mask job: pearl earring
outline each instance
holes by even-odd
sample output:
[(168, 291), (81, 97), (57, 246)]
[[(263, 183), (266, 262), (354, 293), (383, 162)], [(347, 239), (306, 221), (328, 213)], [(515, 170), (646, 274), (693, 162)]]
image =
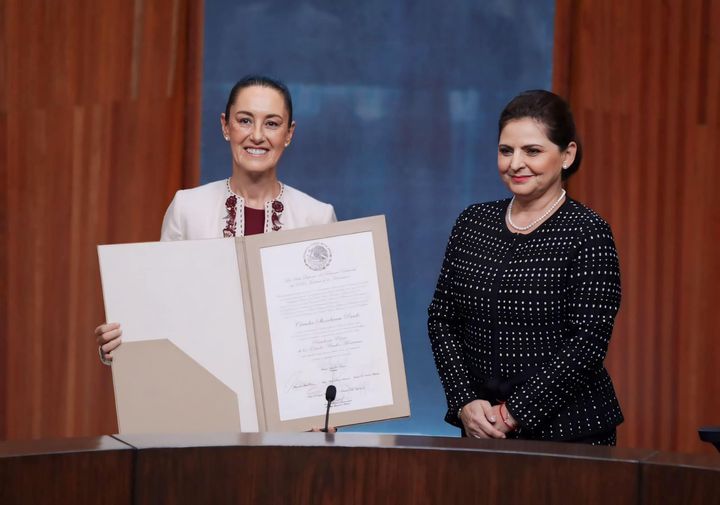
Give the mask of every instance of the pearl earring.
[(566, 170), (568, 167), (566, 163), (563, 163), (562, 168), (564, 170)]
[(226, 135), (225, 134), (224, 139), (227, 141), (229, 141), (229, 137)]

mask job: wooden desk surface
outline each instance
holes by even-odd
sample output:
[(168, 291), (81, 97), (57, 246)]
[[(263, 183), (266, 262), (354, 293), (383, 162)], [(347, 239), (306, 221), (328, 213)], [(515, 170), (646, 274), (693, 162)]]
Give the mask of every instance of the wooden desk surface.
[(186, 504), (222, 503), (251, 504), (444, 504), (448, 503), (511, 504), (572, 504), (633, 505), (681, 503), (720, 504), (720, 455), (690, 455), (557, 443), (349, 433), (332, 434), (314, 433), (212, 434), (147, 434), (79, 439), (0, 442), (0, 503)]
[(300, 433), (294, 434), (132, 435), (125, 435), (118, 438), (140, 450), (137, 462), (137, 504), (155, 503), (172, 488), (172, 503), (212, 502), (227, 499), (235, 503), (337, 503), (350, 504), (489, 503), (608, 504), (638, 504), (639, 461), (655, 453), (649, 451), (538, 442), (487, 440), (397, 435)]
[(693, 454), (657, 453), (642, 462), (642, 487), (643, 505), (660, 505), (680, 503), (709, 505), (720, 504), (720, 454)]

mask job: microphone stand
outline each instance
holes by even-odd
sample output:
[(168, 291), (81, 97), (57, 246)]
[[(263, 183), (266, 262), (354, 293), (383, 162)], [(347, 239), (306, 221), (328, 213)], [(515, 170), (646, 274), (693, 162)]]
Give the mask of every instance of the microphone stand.
[(328, 433), (329, 413), (330, 407), (336, 396), (336, 387), (333, 385), (329, 385), (326, 390), (326, 394), (325, 394), (327, 402), (325, 421), (324, 427), (322, 430), (322, 432)]

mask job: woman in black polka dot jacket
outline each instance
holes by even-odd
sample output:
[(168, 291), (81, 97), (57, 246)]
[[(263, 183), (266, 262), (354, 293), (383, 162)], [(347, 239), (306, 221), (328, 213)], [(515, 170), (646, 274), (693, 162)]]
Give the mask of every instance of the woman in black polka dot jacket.
[(499, 122), (498, 168), (501, 178), (513, 194), (511, 199), (472, 205), (459, 216), (451, 234), (434, 296), (430, 306), (428, 326), (435, 362), (446, 394), (448, 410), (444, 420), (462, 429), (465, 435), (480, 438), (513, 438), (570, 441), (614, 446), (616, 427), (623, 419), (612, 383), (603, 363), (621, 298), (619, 264), (610, 226), (594, 212), (566, 196), (562, 182), (579, 168), (582, 153), (569, 107), (564, 100), (550, 92), (539, 90), (526, 92), (513, 99), (502, 112)]

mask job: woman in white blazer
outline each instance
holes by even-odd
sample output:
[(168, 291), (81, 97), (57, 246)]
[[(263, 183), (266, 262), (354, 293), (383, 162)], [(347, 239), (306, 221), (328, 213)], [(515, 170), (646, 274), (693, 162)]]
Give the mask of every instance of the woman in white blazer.
[[(236, 192), (231, 189), (232, 177), (191, 189), (178, 191), (166, 212), (161, 231), (161, 241), (215, 238), (236, 235), (240, 236), (264, 233), (328, 223), (336, 221), (333, 206), (321, 202), (298, 190), (277, 181), (277, 197), (264, 201), (260, 210), (248, 205), (242, 190)], [(235, 213), (234, 230), (229, 229), (228, 221)], [(251, 219), (257, 214), (254, 230)], [(226, 201), (235, 197), (228, 205)], [(282, 205), (282, 212), (276, 212)]]
[[(330, 223), (336, 221), (333, 207), (279, 181), (277, 177), (277, 165), (285, 149), (292, 141), (295, 125), (292, 115), (292, 100), (287, 87), (279, 81), (262, 76), (247, 76), (236, 83), (229, 95), (225, 110), (220, 119), (222, 135), (229, 144), (232, 156), (232, 175), (228, 178), (191, 189), (178, 191), (166, 212), (162, 225), (161, 240), (187, 240), (241, 236)], [(122, 331), (119, 323), (104, 323), (94, 330), (101, 360), (108, 365), (112, 359), (112, 351), (120, 345)]]

